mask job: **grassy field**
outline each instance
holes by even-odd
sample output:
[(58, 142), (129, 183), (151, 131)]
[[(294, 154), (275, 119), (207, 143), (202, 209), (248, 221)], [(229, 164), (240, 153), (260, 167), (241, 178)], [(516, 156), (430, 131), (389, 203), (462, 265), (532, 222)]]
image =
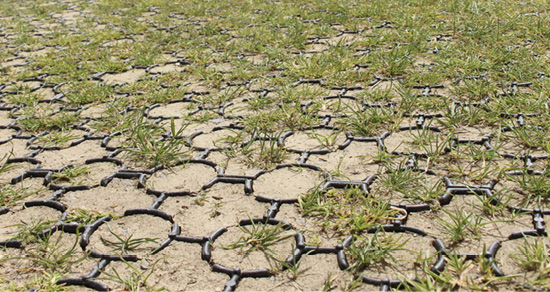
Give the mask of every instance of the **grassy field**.
[(237, 291), (492, 290), (534, 290), (550, 288), (549, 241), (544, 219), (550, 212), (550, 2), (545, 0), (521, 1), (378, 1), (310, 1), (57, 0), (3, 0), (0, 9), (0, 290), (144, 290)]

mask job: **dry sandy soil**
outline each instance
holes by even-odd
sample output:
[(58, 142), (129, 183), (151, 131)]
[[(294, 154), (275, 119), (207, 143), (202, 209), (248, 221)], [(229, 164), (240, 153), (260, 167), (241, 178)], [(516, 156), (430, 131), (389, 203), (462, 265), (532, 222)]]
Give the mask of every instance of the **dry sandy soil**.
[[(410, 88), (419, 98), (418, 105), (392, 119), (366, 126), (369, 133), (352, 131), (348, 118), (363, 110), (373, 117), (377, 111), (400, 109), (406, 103), (392, 78), (368, 73), (340, 89), (317, 78), (294, 78), (271, 81), (280, 74), (294, 74), (291, 67), (282, 70), (264, 52), (224, 56), (224, 51), (211, 49), (204, 66), (186, 49), (159, 52), (151, 64), (129, 66), (122, 61), (140, 57), (126, 47), (146, 43), (149, 34), (176, 34), (182, 39), (197, 37), (196, 31), (223, 38), (224, 46), (252, 36), (241, 22), (224, 31), (216, 26), (223, 21), (213, 11), (200, 18), (144, 5), (140, 16), (128, 17), (123, 7), (103, 16), (95, 7), (105, 1), (90, 1), (86, 6), (73, 1), (40, 1), (35, 8), (47, 11), (38, 18), (30, 3), (20, 3), (21, 16), (0, 16), (1, 63), (0, 98), (0, 156), (3, 167), (0, 173), (3, 205), (0, 209), (1, 277), (3, 290), (41, 289), (110, 290), (166, 289), (172, 291), (265, 291), (372, 290), (393, 288), (415, 277), (425, 279), (441, 272), (452, 277), (440, 287), (462, 290), (489, 289), (515, 290), (522, 283), (533, 283), (533, 271), (518, 264), (527, 242), (538, 240), (548, 247), (544, 218), (550, 211), (546, 199), (534, 199), (514, 171), (524, 168), (524, 160), (512, 157), (526, 153), (536, 158), (526, 168), (547, 187), (548, 146), (529, 147), (503, 129), (519, 121), (518, 115), (504, 116), (495, 121), (445, 123), (451, 113), (438, 106), (423, 106), (419, 99), (450, 101), (467, 113), (478, 108), (452, 90), (457, 84), (446, 78), (436, 87)], [(288, 58), (312, 58), (340, 45), (353, 45), (358, 60), (366, 51), (360, 46), (395, 29), (391, 22), (371, 26), (357, 21), (358, 32), (337, 23), (306, 35), (303, 49), (288, 49)], [(184, 154), (167, 166), (154, 167), (146, 157), (133, 155), (134, 143), (130, 130), (141, 126), (136, 122), (117, 134), (116, 123), (97, 126), (100, 121), (132, 118), (141, 111), (143, 121), (158, 128), (155, 136), (144, 136), (144, 140), (180, 141), (170, 151)], [(102, 70), (92, 67), (95, 61), (86, 58), (89, 50), (116, 52), (116, 66)], [(88, 86), (112, 88), (104, 97), (84, 102), (73, 102), (82, 81)], [(69, 73), (48, 75), (47, 55), (54, 61), (64, 54), (75, 54)], [(261, 74), (233, 82), (230, 75), (246, 66), (266, 68)], [(420, 70), (435, 65), (432, 53), (415, 56), (409, 67)], [(284, 107), (285, 90), (299, 97), (297, 107)], [(545, 115), (520, 116), (528, 123), (540, 124), (547, 120)], [(31, 129), (25, 119), (45, 119), (46, 126)], [(254, 130), (250, 118), (273, 112), (272, 121), (257, 120)], [(391, 97), (384, 100), (369, 99), (371, 92), (387, 92)], [(346, 74), (370, 69), (350, 62)], [(88, 45), (78, 56), (71, 48), (73, 42)], [(15, 20), (32, 42), (20, 39)], [(125, 33), (132, 23), (142, 23), (133, 34)], [(95, 68), (82, 80), (77, 71)], [(462, 271), (450, 264), (453, 259), (462, 263)], [(300, 19), (314, 30), (315, 20)], [(532, 87), (516, 87), (523, 91), (538, 94)], [(366, 259), (361, 260), (352, 250), (362, 250)], [(75, 39), (59, 40), (57, 31)], [(115, 111), (121, 100), (127, 111)], [(313, 210), (304, 207), (307, 203), (319, 205)], [(293, 115), (280, 114), (291, 109), (298, 110)], [(288, 28), (280, 27), (281, 34), (291, 34)], [(65, 120), (68, 126), (52, 126)], [(171, 122), (179, 133), (171, 132)]]

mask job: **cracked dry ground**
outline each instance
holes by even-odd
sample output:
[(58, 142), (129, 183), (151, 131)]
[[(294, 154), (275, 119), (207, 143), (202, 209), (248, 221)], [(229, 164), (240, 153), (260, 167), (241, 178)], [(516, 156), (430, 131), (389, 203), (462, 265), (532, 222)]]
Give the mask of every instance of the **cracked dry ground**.
[(543, 1), (266, 1), (57, 0), (7, 1), (0, 3), (0, 202), (1, 290), (189, 290), (193, 291), (430, 290), (536, 290), (550, 286), (546, 217), (550, 212), (549, 153), (549, 6)]

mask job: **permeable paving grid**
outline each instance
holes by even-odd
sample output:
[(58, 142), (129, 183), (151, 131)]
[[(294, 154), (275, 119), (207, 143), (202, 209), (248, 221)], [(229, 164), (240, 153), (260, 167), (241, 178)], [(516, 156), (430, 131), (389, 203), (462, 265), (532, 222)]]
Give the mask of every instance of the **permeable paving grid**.
[(549, 78), (550, 48), (549, 5), (542, 1), (265, 1), (57, 0), (17, 1), (0, 2), (0, 286), (2, 290), (187, 290), (194, 291), (537, 290), (550, 288), (548, 249), (550, 245), (544, 219), (550, 212)]

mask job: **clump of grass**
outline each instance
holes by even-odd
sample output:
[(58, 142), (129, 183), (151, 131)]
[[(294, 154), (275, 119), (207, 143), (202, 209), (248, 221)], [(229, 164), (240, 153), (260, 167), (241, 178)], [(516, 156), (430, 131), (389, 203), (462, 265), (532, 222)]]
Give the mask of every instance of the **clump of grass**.
[(127, 132), (128, 146), (122, 149), (130, 159), (146, 166), (151, 167), (160, 165), (167, 166), (171, 166), (187, 157), (190, 150), (185, 149), (184, 140), (180, 138), (186, 126), (185, 124), (179, 129), (176, 130), (174, 119), (171, 120), (170, 127), (170, 137), (163, 137), (164, 131), (162, 128), (149, 122), (144, 116), (143, 111), (137, 114), (133, 127)]
[(86, 104), (103, 102), (103, 101), (111, 99), (114, 92), (113, 87), (94, 83), (86, 81), (74, 84), (65, 94), (67, 99), (72, 105), (79, 106), (86, 105)]
[[(53, 232), (51, 228), (58, 220), (38, 219), (33, 218), (28, 222), (23, 222), (14, 225), (19, 229), (12, 239), (21, 241), (25, 247), (25, 256), (12, 256), (8, 253), (0, 259), (0, 263), (5, 263), (14, 261), (17, 265), (15, 267), (19, 274), (25, 274), (31, 272), (36, 272), (35, 277), (28, 282), (24, 283), (13, 281), (7, 286), (0, 286), (4, 289), (10, 289), (19, 290), (23, 288), (28, 289), (33, 288), (47, 290), (66, 290), (63, 286), (57, 284), (57, 281), (66, 277), (73, 267), (86, 259), (87, 255), (79, 250), (78, 245), (80, 235), (77, 229), (76, 235), (71, 235), (61, 232)], [(67, 244), (66, 238), (74, 236), (74, 239)]]
[(537, 287), (546, 286), (550, 284), (550, 260), (548, 256), (548, 241), (546, 237), (538, 239), (529, 237), (523, 239), (523, 242), (519, 246), (515, 253), (509, 256), (516, 261), (514, 263), (527, 272), (526, 278), (527, 284), (534, 285)]
[[(32, 217), (30, 221), (26, 222), (21, 220), (21, 222), (8, 227), (16, 227), (18, 231), (12, 239), (14, 240), (18, 240), (24, 243), (34, 243), (42, 241), (41, 237), (43, 230), (47, 230), (57, 223), (57, 220), (52, 220)], [(47, 237), (52, 234), (46, 234)]]
[(13, 153), (5, 153), (0, 160), (0, 174), (7, 172), (11, 170), (15, 167), (13, 164), (9, 164), (8, 161), (11, 156), (13, 156)]
[[(446, 152), (449, 146), (450, 141), (449, 137), (440, 133), (432, 131), (426, 125), (423, 129), (410, 131), (411, 136), (412, 140), (409, 144), (415, 149), (419, 149), (424, 153), (431, 159), (437, 160), (439, 158)], [(411, 152), (416, 152), (414, 151), (408, 151)]]
[(30, 187), (20, 188), (13, 185), (3, 185), (0, 189), (0, 205), (4, 207), (9, 207), (14, 205), (18, 202), (22, 200), (40, 192), (40, 189), (35, 189)]
[(468, 290), (482, 291), (491, 290), (500, 290), (513, 282), (515, 275), (505, 276), (495, 276), (492, 269), (490, 260), (482, 256), (472, 260), (458, 254), (453, 253), (446, 256), (446, 264), (445, 269), (441, 272), (432, 271), (430, 266), (423, 264), (423, 275), (418, 275), (412, 280), (407, 281), (399, 287), (406, 291), (452, 291), (461, 289)]
[(445, 218), (439, 217), (438, 220), (445, 232), (444, 234), (450, 239), (451, 244), (456, 244), (469, 239), (479, 240), (483, 234), (485, 225), (486, 226), (493, 223), (493, 221), (488, 221), (484, 220), (484, 216), (478, 215), (474, 212), (466, 212), (456, 209), (453, 212), (442, 209), (441, 211), (445, 213), (449, 218)]
[(103, 217), (108, 216), (115, 218), (118, 217), (113, 214), (109, 213), (101, 213), (97, 211), (93, 210), (89, 210), (77, 208), (73, 209), (72, 209), (68, 212), (68, 216), (66, 221), (64, 222), (76, 222), (82, 225), (89, 224), (94, 222)]
[(90, 168), (87, 166), (82, 166), (78, 167), (69, 167), (64, 169), (63, 171), (52, 174), (53, 182), (58, 183), (66, 182), (73, 185), (79, 185), (83, 184), (84, 180), (82, 176), (91, 172)]
[(277, 141), (277, 137), (269, 137), (265, 139), (262, 139), (257, 142), (258, 146), (253, 147), (246, 145), (242, 148), (248, 148), (245, 152), (245, 162), (247, 165), (259, 167), (264, 168), (269, 168), (276, 164), (281, 163), (289, 155), (285, 148), (280, 146)]
[(389, 168), (386, 173), (379, 175), (380, 185), (371, 193), (380, 198), (391, 198), (396, 195), (402, 197), (415, 203), (434, 203), (436, 199), (444, 193), (445, 189), (444, 185), (441, 180), (437, 180), (429, 175), (412, 169), (404, 169), (401, 167), (395, 170)]
[(100, 119), (93, 120), (88, 124), (90, 128), (96, 131), (101, 132), (105, 132), (109, 134), (113, 133), (117, 131), (126, 131), (132, 128), (137, 115), (140, 113), (137, 111), (125, 112), (125, 108), (129, 105), (126, 101), (122, 100), (114, 100), (106, 104), (106, 108), (102, 115)]
[(550, 150), (550, 145), (548, 142), (548, 138), (550, 134), (550, 127), (547, 126), (546, 128), (540, 127), (542, 128), (531, 126), (524, 126), (520, 127), (512, 127), (511, 132), (504, 134), (509, 137), (517, 140), (521, 145), (526, 147), (531, 150), (541, 149)]
[(100, 241), (106, 246), (111, 247), (111, 252), (114, 252), (115, 254), (122, 255), (128, 254), (130, 252), (138, 250), (144, 244), (149, 243), (153, 243), (155, 244), (159, 242), (160, 238), (133, 238), (133, 234), (127, 235), (129, 236), (124, 237), (115, 233), (107, 223), (109, 229), (109, 233), (116, 239), (111, 240), (101, 236)]
[[(121, 259), (122, 262), (129, 268), (131, 272), (129, 276), (121, 274), (117, 269), (113, 267), (111, 272), (104, 270), (101, 271), (101, 275), (97, 280), (107, 280), (116, 282), (123, 285), (122, 289), (129, 291), (139, 291), (144, 288), (147, 291), (161, 291), (165, 288), (155, 289), (155, 285), (150, 286), (148, 282), (149, 279), (154, 272), (157, 265), (160, 261), (160, 259), (156, 260), (147, 270), (146, 272), (142, 271), (134, 266), (133, 263)], [(147, 263), (149, 259), (144, 259), (139, 262), (140, 264)]]
[(257, 223), (252, 222), (252, 224), (248, 226), (239, 226), (239, 230), (243, 233), (236, 242), (223, 246), (224, 249), (239, 249), (240, 253), (248, 254), (255, 251), (260, 251), (265, 252), (272, 256), (275, 256), (275, 252), (269, 247), (279, 242), (294, 236), (296, 231), (287, 229), (282, 224), (272, 225), (259, 222)]
[[(26, 235), (20, 235), (24, 238), (29, 236), (33, 237), (32, 244), (29, 240), (26, 247), (27, 255), (23, 257), (10, 257), (9, 255), (1, 258), (0, 263), (11, 261), (16, 261), (20, 270), (19, 273), (28, 273), (29, 270), (37, 272), (34, 278), (22, 285), (16, 281), (12, 281), (8, 286), (10, 290), (31, 289), (37, 289), (51, 291), (64, 291), (69, 289), (63, 285), (57, 284), (57, 281), (67, 276), (73, 267), (86, 259), (87, 255), (78, 250), (79, 235), (78, 231), (72, 244), (67, 245), (64, 239), (68, 236), (73, 236), (60, 232), (53, 234), (49, 234), (39, 237), (34, 236), (34, 229), (42, 227), (41, 222), (37, 225), (33, 226), (29, 226), (29, 229), (23, 229), (19, 232)], [(22, 262), (30, 262), (30, 265), (24, 264)], [(2, 286), (4, 290), (8, 287)]]
[(336, 189), (322, 190), (317, 188), (299, 197), (298, 205), (304, 216), (315, 217), (321, 221), (321, 225), (325, 230), (330, 231), (342, 236), (350, 234), (357, 234), (376, 226), (385, 223), (398, 216), (399, 210), (393, 209), (387, 201), (378, 199), (371, 196), (359, 188)]
[(493, 117), (497, 114), (491, 111), (487, 112), (487, 107), (483, 106), (465, 105), (458, 105), (449, 100), (445, 106), (444, 113), (443, 117), (438, 119), (437, 121), (444, 126), (448, 128), (451, 132), (462, 126), (467, 126), (486, 125), (494, 122)]
[[(22, 200), (39, 192), (41, 189), (36, 189), (29, 187), (19, 187), (15, 185), (10, 185), (6, 184), (0, 184), (0, 205), (4, 207), (8, 207), (12, 206), (17, 202)], [(0, 160), (0, 175), (9, 171), (15, 168), (15, 165), (8, 163), (8, 159), (14, 154), (10, 153), (6, 153)]]
[(520, 185), (520, 189), (515, 190), (522, 196), (518, 198), (521, 204), (525, 206), (529, 204), (534, 204), (538, 207), (542, 206), (546, 202), (550, 199), (550, 170), (546, 169), (545, 171), (540, 174), (529, 173), (528, 171), (524, 171), (522, 174), (515, 176), (509, 176), (510, 179)]
[(342, 128), (358, 136), (371, 137), (379, 135), (385, 131), (390, 131), (394, 129), (399, 118), (395, 114), (390, 108), (367, 108), (363, 109), (361, 105), (349, 106), (350, 114), (337, 122)]
[(31, 106), (27, 106), (17, 113), (18, 118), (17, 124), (22, 130), (35, 133), (46, 131), (54, 131), (67, 130), (77, 122), (79, 118), (78, 114), (71, 112), (61, 112), (55, 114), (39, 107)]
[(392, 254), (393, 253), (403, 249), (408, 240), (402, 240), (402, 235), (382, 232), (384, 231), (379, 231), (367, 237), (356, 236), (354, 242), (345, 250), (350, 264), (349, 270), (354, 274), (361, 273), (364, 269), (378, 265), (385, 265), (392, 262), (397, 264), (397, 261)]
[(40, 136), (35, 143), (45, 147), (57, 146), (62, 145), (72, 140), (79, 138), (79, 136), (65, 131), (52, 131), (45, 135)]
[(300, 103), (291, 103), (289, 104), (285, 103), (270, 111), (260, 112), (245, 117), (242, 122), (247, 128), (257, 132), (271, 134), (282, 131), (302, 129), (314, 125), (320, 122), (312, 114), (303, 112)]
[(336, 144), (338, 137), (341, 133), (340, 131), (331, 131), (333, 132), (327, 134), (323, 134), (319, 132), (313, 131), (308, 131), (304, 133), (310, 138), (318, 141), (319, 145), (324, 148), (326, 148), (332, 151), (336, 151)]

